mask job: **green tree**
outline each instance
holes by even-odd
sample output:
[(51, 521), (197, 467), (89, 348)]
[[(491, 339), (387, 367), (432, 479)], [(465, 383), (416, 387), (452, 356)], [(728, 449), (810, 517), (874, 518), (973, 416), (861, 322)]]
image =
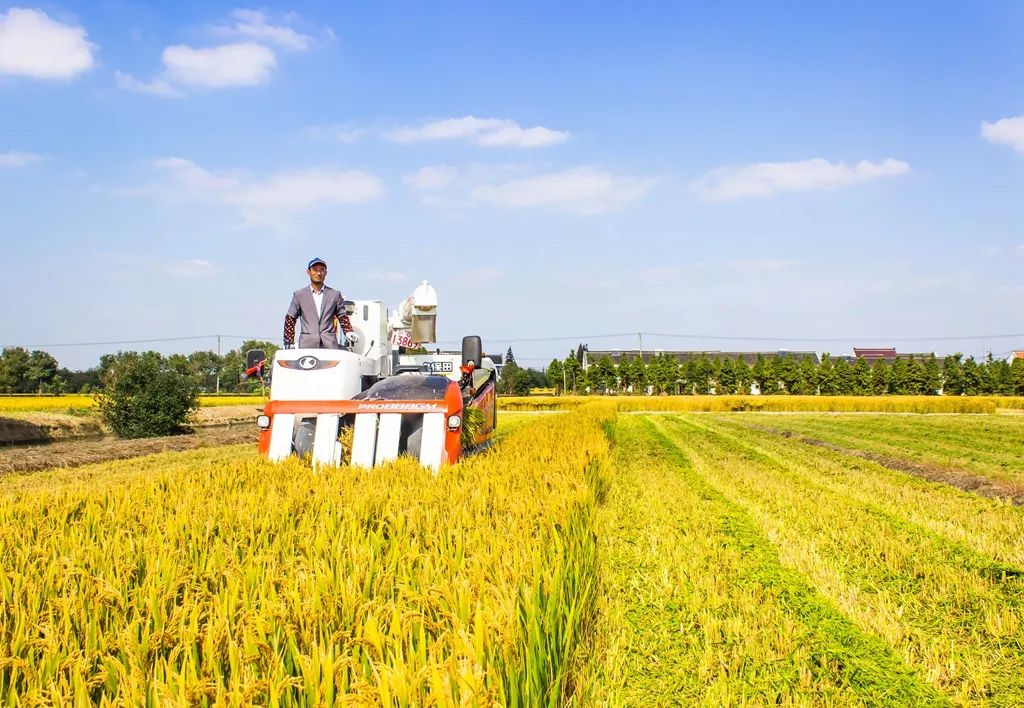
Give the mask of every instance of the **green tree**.
[(797, 393), (800, 387), (801, 373), (799, 365), (791, 356), (787, 355), (783, 356), (777, 355), (773, 362), (773, 366), (776, 377), (788, 394)]
[(807, 395), (813, 395), (817, 394), (817, 367), (813, 359), (809, 356), (803, 358), (799, 365), (799, 378), (792, 392), (796, 394)]
[(889, 368), (883, 359), (880, 358), (875, 360), (872, 366), (871, 377), (871, 393), (875, 395), (882, 395), (887, 393), (889, 388)]
[(937, 395), (942, 387), (942, 373), (936, 357), (933, 353), (928, 356), (923, 365), (923, 393), (926, 395)]
[(872, 391), (872, 370), (866, 359), (862, 357), (857, 358), (853, 366), (853, 378), (854, 386), (853, 393), (860, 396), (869, 395)]
[(984, 373), (983, 377), (984, 381), (983, 389), (984, 393), (992, 395), (1005, 395), (1009, 388), (1009, 382), (1010, 376), (1009, 365), (1005, 360), (999, 359), (994, 359), (991, 352), (989, 352), (983, 365)]
[(565, 383), (563, 378), (564, 372), (564, 367), (562, 361), (556, 358), (548, 366), (546, 372), (551, 385), (555, 387), (557, 391), (564, 392), (565, 388)]
[(738, 388), (738, 378), (735, 366), (732, 359), (728, 357), (724, 357), (721, 361), (719, 368), (719, 372), (716, 384), (716, 394), (731, 394), (736, 392)]
[(907, 393), (915, 395), (920, 395), (924, 393), (926, 385), (924, 368), (922, 363), (916, 359), (907, 359), (907, 378), (908, 384), (907, 389)]
[(570, 352), (570, 355), (563, 361), (563, 368), (567, 389), (569, 391), (576, 393), (578, 388), (577, 384), (577, 380), (582, 372), (582, 366), (576, 357), (575, 352)]
[(964, 380), (962, 354), (958, 353), (946, 356), (943, 361), (942, 372), (942, 387), (944, 395), (962, 395), (964, 392)]
[(0, 355), (0, 392), (7, 393), (27, 393), (32, 391), (32, 385), (28, 380), (28, 372), (30, 355), (28, 351), (21, 347), (7, 347)]
[[(712, 368), (711, 362), (702, 351), (700, 356), (687, 362), (687, 373), (685, 377), (692, 386), (695, 393), (699, 395), (706, 395), (710, 393)], [(666, 368), (670, 375), (674, 373), (673, 381), (681, 377), (681, 368), (674, 356), (665, 353), (664, 357), (670, 357), (674, 366), (674, 372), (666, 363)]]
[(751, 390), (751, 386), (753, 382), (753, 374), (751, 366), (740, 356), (735, 361), (733, 367), (736, 377), (737, 382), (736, 393), (745, 394), (749, 394)]
[(514, 359), (510, 362), (504, 362), (497, 386), (497, 390), (499, 394), (508, 395), (518, 395), (516, 396), (528, 395), (531, 384), (529, 374), (516, 363)]
[(855, 383), (853, 370), (848, 361), (845, 357), (839, 357), (834, 364), (834, 371), (836, 383), (836, 392), (840, 395), (851, 395), (854, 393)]
[(185, 424), (190, 413), (198, 408), (198, 386), (195, 378), (172, 364), (158, 353), (153, 351), (141, 353), (131, 352), (119, 354), (110, 363), (104, 382), (104, 390), (99, 399), (99, 408), (102, 417), (118, 437), (133, 438), (168, 435), (179, 431)]
[(752, 374), (754, 382), (758, 384), (761, 394), (773, 394), (778, 392), (777, 381), (771, 359), (767, 359), (758, 352), (756, 360), (752, 368)]
[(903, 358), (897, 358), (889, 368), (888, 386), (889, 393), (899, 395), (905, 395), (910, 393), (910, 380), (907, 360)]
[(631, 379), (634, 393), (646, 393), (648, 382), (647, 365), (640, 354), (639, 355), (631, 361)]
[(214, 392), (218, 390), (218, 382), (224, 363), (224, 357), (212, 351), (198, 351), (188, 355), (188, 363), (190, 370), (197, 378), (203, 392)]
[(978, 365), (973, 356), (966, 359), (963, 363), (962, 369), (963, 375), (963, 393), (966, 395), (979, 395), (982, 391), (984, 383), (982, 374)]
[(837, 395), (839, 388), (839, 384), (834, 365), (828, 352), (824, 352), (822, 357), (817, 376), (820, 395)]
[(670, 393), (676, 391), (679, 377), (679, 363), (673, 355), (659, 353), (652, 360), (648, 367), (648, 378), (656, 393)]
[(1024, 359), (1020, 358), (1015, 358), (1011, 365), (1012, 395), (1024, 396)]
[(57, 360), (51, 355), (44, 351), (37, 350), (30, 353), (25, 371), (25, 388), (29, 391), (41, 393), (52, 384), (58, 373), (59, 366)]
[(618, 385), (618, 378), (615, 365), (609, 355), (603, 355), (593, 366), (592, 382), (596, 389), (605, 392), (617, 389)]

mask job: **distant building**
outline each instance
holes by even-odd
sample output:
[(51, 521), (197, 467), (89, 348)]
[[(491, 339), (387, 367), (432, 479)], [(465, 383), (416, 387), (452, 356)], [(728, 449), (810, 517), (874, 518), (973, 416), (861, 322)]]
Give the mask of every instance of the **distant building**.
[(854, 347), (854, 359), (866, 359), (873, 362), (880, 359), (885, 360), (895, 360), (897, 356), (896, 348), (862, 348)]
[(1010, 359), (1011, 363), (1014, 359), (1024, 359), (1024, 351), (1012, 351), (1011, 354)]
[(854, 363), (859, 359), (864, 359), (873, 364), (875, 361), (882, 361), (886, 364), (891, 364), (898, 359), (916, 360), (922, 362), (927, 360), (934, 355), (931, 353), (897, 353), (896, 348), (862, 348), (854, 347), (854, 357), (845, 357), (850, 363)]

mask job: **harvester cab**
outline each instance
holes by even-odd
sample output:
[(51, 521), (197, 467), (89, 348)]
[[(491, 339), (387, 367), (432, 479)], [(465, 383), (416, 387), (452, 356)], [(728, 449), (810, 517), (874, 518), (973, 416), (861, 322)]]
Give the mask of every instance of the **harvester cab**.
[(436, 341), (437, 294), (426, 280), (391, 315), (380, 301), (355, 301), (346, 304), (353, 330), (360, 336), (350, 349), (280, 349), (273, 358), (269, 400), (258, 420), (260, 453), (275, 462), (295, 455), (312, 458), (313, 466), (351, 464), (370, 468), (407, 453), (435, 471), (443, 464), (457, 461), (462, 455), (486, 446), (496, 425), (496, 370), (490, 359), (484, 356), (479, 336), (464, 337), (460, 353), (408, 354), (405, 350)]

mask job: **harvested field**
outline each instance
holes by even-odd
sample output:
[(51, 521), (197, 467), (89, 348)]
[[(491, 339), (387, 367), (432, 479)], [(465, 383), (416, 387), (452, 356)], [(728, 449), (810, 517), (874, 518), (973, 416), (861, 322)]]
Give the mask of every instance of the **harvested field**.
[(618, 411), (705, 412), (740, 412), (744, 411), (789, 412), (866, 412), (889, 413), (995, 413), (998, 406), (1010, 406), (1022, 399), (986, 397), (899, 396), (894, 395), (880, 396), (718, 395), (653, 396), (636, 395), (583, 396), (548, 396), (501, 397), (498, 404), (505, 410), (573, 410), (598, 401), (613, 406)]
[[(97, 413), (64, 413), (53, 411), (49, 412), (22, 412), (0, 416), (0, 445), (38, 443), (86, 437), (94, 437), (108, 433)], [(245, 403), (239, 404), (200, 408), (191, 418), (191, 427), (218, 425), (253, 424), (261, 406)]]
[(65, 467), (72, 467), (143, 456), (161, 452), (190, 450), (198, 448), (248, 443), (255, 446), (255, 426), (222, 426), (198, 428), (192, 433), (165, 437), (123, 440), (107, 436), (100, 439), (75, 439), (58, 441), (41, 445), (13, 446), (0, 447), (0, 475)]

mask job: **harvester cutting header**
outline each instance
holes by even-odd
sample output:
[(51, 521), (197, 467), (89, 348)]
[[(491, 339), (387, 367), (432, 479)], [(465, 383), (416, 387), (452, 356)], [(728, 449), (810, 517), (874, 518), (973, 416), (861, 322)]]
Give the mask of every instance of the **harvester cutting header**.
[[(496, 425), (496, 373), (494, 363), (483, 355), (480, 336), (463, 337), (461, 353), (410, 354), (405, 350), (436, 342), (437, 293), (426, 280), (390, 314), (382, 301), (373, 300), (344, 301), (343, 348), (301, 347), (280, 349), (273, 358), (269, 401), (258, 418), (260, 454), (278, 462), (292, 455), (311, 456), (314, 465), (341, 465), (348, 455), (352, 465), (372, 467), (407, 453), (432, 469), (459, 459), (463, 453), (486, 445)], [(263, 358), (263, 352), (250, 352), (250, 367)], [(351, 450), (343, 449), (349, 439)]]

